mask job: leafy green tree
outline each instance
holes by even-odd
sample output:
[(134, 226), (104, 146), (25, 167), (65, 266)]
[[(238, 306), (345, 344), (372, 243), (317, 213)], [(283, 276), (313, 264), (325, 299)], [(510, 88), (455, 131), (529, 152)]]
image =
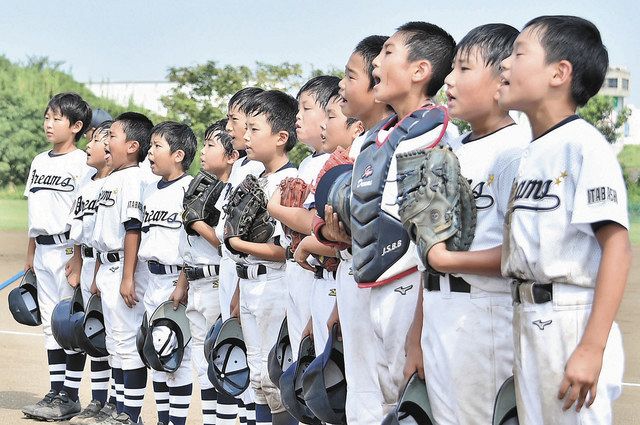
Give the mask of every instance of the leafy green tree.
[(597, 95), (588, 101), (586, 105), (578, 110), (578, 115), (582, 118), (590, 123), (598, 129), (604, 136), (609, 143), (615, 143), (620, 136), (620, 129), (627, 121), (631, 114), (631, 110), (625, 106), (620, 112), (614, 112), (614, 100), (611, 96)]

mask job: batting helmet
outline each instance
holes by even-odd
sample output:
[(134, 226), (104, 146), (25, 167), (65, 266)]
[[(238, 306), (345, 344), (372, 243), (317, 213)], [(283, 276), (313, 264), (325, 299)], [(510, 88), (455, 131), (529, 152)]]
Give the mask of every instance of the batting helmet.
[(317, 213), (320, 218), (325, 219), (324, 214), (325, 205), (331, 205), (343, 224), (346, 232), (350, 234), (351, 215), (350, 210), (351, 180), (353, 164), (340, 164), (327, 171), (320, 179), (317, 184), (315, 195), (315, 205)]
[(216, 337), (219, 332), (219, 330), (223, 323), (221, 315), (220, 315), (212, 327), (208, 331), (205, 337), (203, 346), (205, 358), (207, 362), (210, 357), (214, 347)]
[(324, 422), (337, 425), (346, 424), (346, 406), (347, 384), (345, 376), (343, 344), (338, 338), (339, 324), (334, 324), (323, 352), (314, 359), (303, 374), (302, 380), (304, 399), (306, 404), (319, 420)]
[(208, 367), (208, 377), (218, 392), (224, 393), (232, 397), (238, 397), (249, 387), (250, 376), (246, 348), (240, 323), (237, 318), (232, 317), (223, 322), (221, 319), (214, 325), (207, 338), (209, 342), (204, 344), (209, 346)]
[(279, 380), (284, 371), (290, 367), (293, 362), (293, 354), (288, 331), (287, 318), (285, 317), (281, 325), (277, 340), (275, 344), (270, 351), (268, 357), (268, 372), (270, 380), (277, 386), (279, 386)]
[(495, 400), (492, 425), (518, 425), (519, 423), (516, 401), (514, 378), (512, 375), (504, 382), (499, 390)]
[(66, 350), (81, 351), (76, 336), (76, 329), (80, 327), (84, 320), (84, 304), (79, 284), (74, 290), (72, 297), (61, 300), (54, 308), (52, 313), (51, 324), (52, 333), (54, 338), (59, 345)]
[(387, 415), (381, 425), (398, 425), (407, 420), (411, 423), (417, 423), (423, 425), (433, 425), (436, 423), (433, 417), (429, 400), (425, 381), (419, 378), (416, 372), (411, 377), (405, 387), (398, 402), (396, 409)]
[(76, 328), (76, 337), (78, 342), (78, 346), (90, 356), (98, 358), (109, 355), (106, 348), (106, 335), (100, 295), (94, 294), (89, 299), (85, 308), (84, 319), (81, 326)]
[(315, 358), (315, 353), (313, 341), (310, 336), (306, 336), (301, 341), (297, 360), (285, 371), (280, 378), (279, 385), (282, 402), (286, 409), (294, 418), (303, 423), (311, 425), (320, 425), (321, 421), (316, 417), (306, 404), (303, 394), (302, 379), (304, 373)]
[(191, 338), (189, 323), (186, 313), (186, 305), (179, 304), (177, 310), (173, 310), (173, 301), (166, 301), (158, 306), (147, 323), (144, 316), (136, 338), (138, 352), (142, 347), (142, 353), (141, 357), (146, 365), (155, 370), (171, 373), (176, 371), (179, 367), (183, 358), (185, 348)]
[(37, 290), (37, 280), (34, 271), (29, 269), (24, 274), (19, 286), (10, 291), (8, 298), (9, 308), (15, 320), (19, 323), (30, 326), (37, 326), (41, 324), (41, 317), (38, 303)]

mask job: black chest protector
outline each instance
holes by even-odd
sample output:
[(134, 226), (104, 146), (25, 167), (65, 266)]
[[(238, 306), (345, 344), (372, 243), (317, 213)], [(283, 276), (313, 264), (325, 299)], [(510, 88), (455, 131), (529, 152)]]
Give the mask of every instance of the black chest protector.
[[(436, 146), (442, 138), (445, 132), (448, 116), (446, 108), (430, 106), (416, 110), (397, 124), (397, 116), (384, 120), (372, 129), (360, 152), (354, 165), (351, 186), (352, 193), (350, 205), (351, 211), (351, 232), (353, 244), (353, 271), (355, 281), (362, 287), (371, 287), (384, 285), (417, 266), (415, 255), (410, 251), (410, 239), (399, 218), (394, 199), (383, 204), (383, 192), (387, 184), (396, 184), (395, 176), (388, 176), (391, 163), (398, 145), (405, 140), (416, 138), (436, 129), (433, 143), (422, 145), (426, 149)], [(396, 124), (382, 143), (377, 143), (378, 131), (390, 129)], [(390, 208), (389, 202), (396, 208)]]

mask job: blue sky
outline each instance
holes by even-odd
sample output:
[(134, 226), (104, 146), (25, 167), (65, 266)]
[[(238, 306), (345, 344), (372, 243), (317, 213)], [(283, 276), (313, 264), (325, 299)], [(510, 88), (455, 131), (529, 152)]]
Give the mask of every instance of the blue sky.
[(22, 61), (31, 56), (48, 56), (51, 60), (64, 62), (63, 68), (82, 81), (128, 81), (164, 79), (170, 66), (187, 66), (213, 59), (223, 64), (250, 65), (257, 61), (270, 63), (295, 62), (320, 68), (331, 66), (342, 68), (350, 52), (359, 40), (370, 34), (391, 34), (396, 27), (409, 20), (424, 20), (438, 24), (447, 30), (458, 40), (471, 28), (488, 22), (506, 22), (520, 29), (529, 19), (542, 14), (573, 14), (592, 20), (600, 29), (609, 51), (611, 65), (625, 66), (631, 71), (632, 103), (640, 106), (640, 35), (640, 2), (631, 0), (596, 1), (591, 0), (547, 1), (448, 0), (439, 2), (419, 1), (289, 1), (174, 1), (160, 0), (152, 1), (120, 0), (99, 2), (86, 0), (47, 1), (25, 0), (4, 0), (0, 23), (0, 53), (15, 61)]

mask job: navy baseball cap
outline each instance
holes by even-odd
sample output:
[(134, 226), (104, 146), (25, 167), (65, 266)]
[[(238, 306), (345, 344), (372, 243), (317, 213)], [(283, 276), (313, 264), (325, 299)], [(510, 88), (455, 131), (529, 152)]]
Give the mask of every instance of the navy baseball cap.
[(96, 128), (101, 124), (106, 121), (109, 121), (114, 119), (112, 117), (109, 113), (102, 109), (97, 108), (92, 110), (92, 119), (89, 128)]

